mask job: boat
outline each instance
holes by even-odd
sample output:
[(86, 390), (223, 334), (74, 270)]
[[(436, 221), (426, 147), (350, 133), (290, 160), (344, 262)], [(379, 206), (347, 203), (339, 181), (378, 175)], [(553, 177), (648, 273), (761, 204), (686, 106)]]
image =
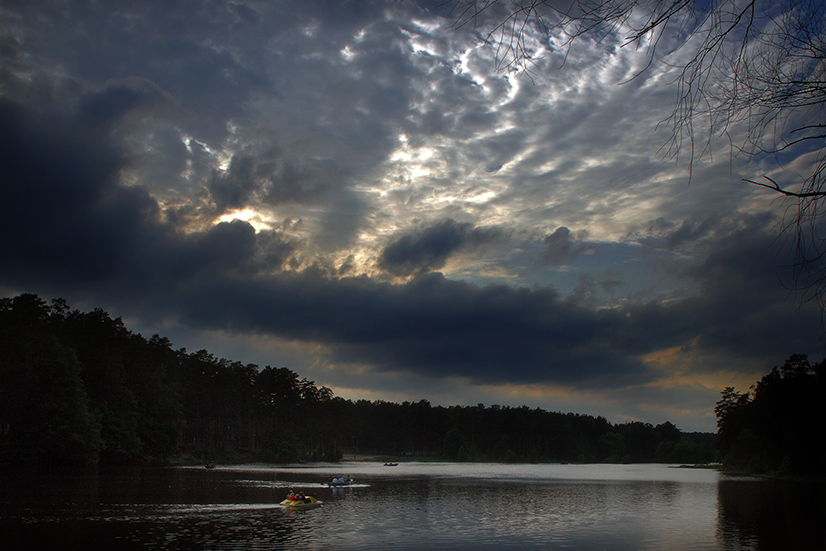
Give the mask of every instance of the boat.
[(400, 463), (392, 462), (387, 462), (383, 464), (385, 465), (383, 466), (398, 466), (399, 464)]
[(355, 481), (351, 478), (347, 477), (348, 478), (343, 477), (339, 478), (335, 478), (331, 481), (327, 483), (328, 486), (333, 487), (344, 487), (352, 485)]
[(293, 510), (302, 510), (315, 508), (320, 506), (324, 503), (311, 496), (306, 496), (303, 500), (301, 499), (292, 500), (288, 499), (283, 500), (279, 505), (285, 508)]

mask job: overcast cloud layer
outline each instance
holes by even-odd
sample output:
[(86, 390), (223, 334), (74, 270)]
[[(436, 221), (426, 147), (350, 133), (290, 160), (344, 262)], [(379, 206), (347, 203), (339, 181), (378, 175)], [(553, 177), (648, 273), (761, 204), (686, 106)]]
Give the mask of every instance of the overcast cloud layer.
[(671, 113), (675, 99), (667, 66), (656, 65), (629, 81), (647, 62), (646, 52), (582, 39), (568, 53), (547, 48), (530, 75), (496, 70), (496, 52), (472, 26), (453, 29), (447, 13), (424, 1), (170, 2), (6, 2), (0, 9), (0, 153), (3, 171), (0, 210), (0, 291), (65, 298), (74, 309), (104, 308), (147, 337), (157, 332), (190, 351), (204, 348), (227, 359), (289, 368), (344, 397), (456, 404), (522, 405), (605, 416), (611, 421), (672, 422), (684, 430), (715, 430), (713, 408), (724, 385), (746, 388), (792, 353), (806, 353), (818, 362), (824, 353), (817, 309), (797, 303), (786, 289), (788, 254), (776, 237), (783, 205), (771, 194), (740, 181), (768, 173), (761, 160), (718, 154), (695, 163), (690, 184), (686, 162), (661, 156), (670, 132), (657, 124)]

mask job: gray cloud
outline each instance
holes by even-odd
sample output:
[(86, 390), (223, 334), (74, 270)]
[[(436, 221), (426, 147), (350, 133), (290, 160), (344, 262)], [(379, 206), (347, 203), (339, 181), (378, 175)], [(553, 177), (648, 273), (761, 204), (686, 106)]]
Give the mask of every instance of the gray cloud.
[(254, 158), (250, 156), (241, 154), (234, 154), (227, 170), (220, 172), (214, 172), (207, 186), (218, 207), (219, 212), (223, 212), (228, 208), (235, 208), (243, 206), (249, 198), (251, 194), (259, 188), (257, 171)]
[(5, 253), (0, 261), (11, 276), (40, 278), (40, 273), (60, 265), (60, 273), (70, 279), (85, 279), (105, 276), (107, 269), (122, 253), (119, 245), (130, 237), (123, 229), (123, 224), (142, 211), (152, 214), (155, 204), (139, 191), (120, 188), (116, 184), (116, 178), (125, 161), (121, 153), (98, 135), (75, 121), (42, 117), (18, 105), (4, 101), (0, 103), (0, 135), (6, 199), (0, 202), (0, 242)]
[(544, 250), (543, 259), (552, 264), (559, 264), (574, 259), (581, 254), (586, 253), (593, 250), (588, 245), (580, 242), (576, 242), (569, 228), (563, 226), (558, 228), (552, 233), (543, 238), (543, 244)]
[(452, 219), (448, 219), (415, 233), (402, 236), (384, 248), (378, 262), (379, 267), (392, 274), (402, 276), (414, 275), (442, 268), (452, 255), (463, 249), (479, 247), (501, 238), (502, 231), (492, 228), (475, 228), (469, 223), (459, 223)]

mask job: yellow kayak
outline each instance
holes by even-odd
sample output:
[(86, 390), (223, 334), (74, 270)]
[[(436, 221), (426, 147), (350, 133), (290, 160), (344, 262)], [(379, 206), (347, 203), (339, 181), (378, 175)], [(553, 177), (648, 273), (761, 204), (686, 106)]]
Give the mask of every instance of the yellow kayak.
[(286, 499), (281, 502), (280, 501), (280, 505), (286, 508), (293, 509), (309, 509), (318, 507), (324, 503), (311, 496), (306, 496), (304, 500), (294, 500)]

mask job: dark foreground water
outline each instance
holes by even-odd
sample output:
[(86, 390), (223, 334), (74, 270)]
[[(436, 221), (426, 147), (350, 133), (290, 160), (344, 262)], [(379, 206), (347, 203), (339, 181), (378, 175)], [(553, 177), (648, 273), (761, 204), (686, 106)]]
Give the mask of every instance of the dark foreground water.
[[(250, 465), (214, 468), (174, 468), (85, 477), (0, 478), (0, 550), (54, 549), (65, 550), (125, 549), (398, 550), (448, 549), (601, 550), (826, 550), (826, 488), (822, 485), (782, 482), (723, 475), (711, 470), (673, 468), (661, 465), (529, 465), (406, 463), (391, 468), (376, 462), (286, 466)], [(276, 506), (290, 489), (301, 490), (325, 502), (321, 508), (305, 511), (289, 511)], [(323, 483), (331, 477), (348, 474), (358, 482), (352, 487), (331, 490)]]

